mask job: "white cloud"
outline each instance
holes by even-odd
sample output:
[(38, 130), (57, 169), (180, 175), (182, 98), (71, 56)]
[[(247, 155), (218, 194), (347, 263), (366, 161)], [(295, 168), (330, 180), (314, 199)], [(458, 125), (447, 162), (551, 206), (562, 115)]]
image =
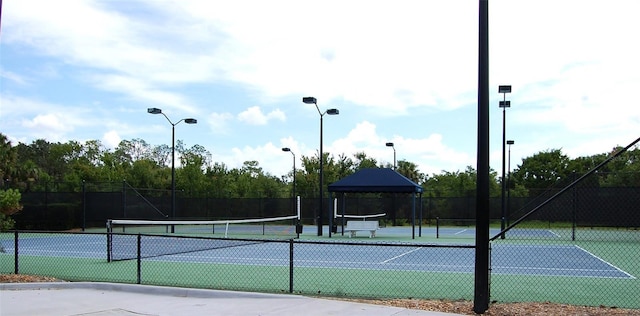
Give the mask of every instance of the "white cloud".
[[(418, 163), (422, 172), (459, 169), (475, 164), (475, 142), (458, 141), (476, 135), (473, 126), (456, 126), (456, 115), (475, 114), (477, 70), (477, 1), (348, 1), (330, 0), (319, 2), (286, 0), (237, 2), (178, 0), (121, 2), (68, 0), (60, 3), (25, 0), (4, 3), (2, 48), (8, 52), (0, 74), (3, 79), (1, 125), (11, 138), (50, 137), (62, 140), (98, 137), (113, 142), (121, 137), (159, 137), (154, 141), (166, 141), (166, 124), (142, 117), (146, 107), (161, 107), (173, 120), (192, 115), (211, 130), (203, 133), (196, 128), (181, 130), (181, 137), (211, 147), (211, 134), (227, 134), (234, 145), (251, 143), (253, 147), (239, 147), (245, 158), (289, 170), (278, 146), (258, 145), (235, 132), (238, 124), (263, 125), (276, 122), (288, 122), (283, 128), (263, 129), (268, 136), (296, 149), (296, 155), (316, 155), (317, 149), (316, 127), (299, 124), (299, 113), (314, 111), (313, 107), (300, 110), (299, 96), (314, 95), (325, 109), (334, 105), (341, 109), (340, 123), (331, 123), (334, 142), (325, 142), (326, 151), (351, 153), (363, 151), (382, 162), (391, 162), (392, 152), (383, 142), (394, 141), (399, 158)], [(563, 148), (571, 154), (593, 154), (625, 142), (640, 123), (640, 113), (633, 102), (640, 80), (640, 48), (633, 39), (640, 22), (636, 17), (640, 1), (613, 0), (604, 7), (600, 1), (576, 0), (526, 2), (495, 0), (490, 7), (491, 85), (512, 84), (509, 136), (516, 138), (517, 150), (524, 155), (551, 148)], [(438, 113), (438, 117), (452, 122), (431, 130), (425, 113)], [(492, 87), (492, 134), (495, 130), (497, 94)], [(390, 117), (404, 116), (407, 123), (389, 128)], [(215, 142), (216, 151), (232, 151), (222, 144), (226, 139)], [(492, 158), (500, 143), (492, 138)]]
[[(327, 152), (344, 153), (351, 158), (358, 152), (365, 152), (368, 157), (375, 158), (379, 164), (393, 164), (393, 149), (386, 147), (385, 142), (393, 142), (396, 150), (396, 161), (405, 160), (417, 164), (420, 171), (426, 174), (439, 173), (444, 169), (452, 171), (462, 169), (467, 166), (475, 164), (475, 157), (471, 157), (468, 153), (456, 150), (444, 144), (442, 134), (432, 134), (425, 138), (408, 138), (397, 136), (387, 140), (376, 132), (376, 126), (369, 122), (365, 121), (356, 125), (356, 127), (348, 133), (347, 137), (335, 141), (323, 150)], [(436, 166), (447, 166), (445, 168)]]
[(1, 78), (12, 81), (18, 84), (23, 85), (27, 84), (27, 80), (22, 76), (18, 74), (0, 69), (0, 78)]
[(121, 140), (122, 140), (118, 134), (118, 132), (112, 130), (104, 134), (102, 140), (106, 147), (111, 149), (115, 148), (120, 144)]
[(281, 110), (277, 109), (265, 115), (262, 111), (259, 106), (253, 106), (242, 112), (238, 114), (238, 120), (246, 123), (252, 125), (267, 125), (268, 121), (273, 119), (283, 121), (287, 120), (285, 114)]
[(26, 128), (33, 130), (35, 135), (41, 135), (38, 137), (42, 138), (58, 140), (62, 139), (63, 134), (72, 130), (72, 127), (66, 123), (66, 119), (59, 114), (55, 114), (49, 113), (49, 114), (36, 115), (33, 119), (24, 121), (23, 120), (22, 125)]
[(216, 134), (225, 134), (229, 132), (229, 124), (233, 119), (233, 115), (229, 113), (210, 113), (207, 122), (212, 131)]

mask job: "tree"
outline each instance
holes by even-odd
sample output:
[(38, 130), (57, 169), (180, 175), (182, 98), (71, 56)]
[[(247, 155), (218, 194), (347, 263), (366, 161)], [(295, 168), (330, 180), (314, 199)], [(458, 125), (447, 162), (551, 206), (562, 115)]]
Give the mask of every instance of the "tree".
[(16, 149), (12, 147), (11, 143), (4, 134), (0, 133), (0, 187), (4, 187), (5, 181), (9, 180), (10, 182), (13, 173), (17, 170), (17, 165), (16, 167), (18, 155)]
[(231, 179), (229, 176), (229, 171), (224, 163), (214, 163), (213, 166), (207, 167), (205, 174), (207, 178), (207, 193), (212, 193), (215, 195), (212, 197), (227, 197), (228, 195)]
[(22, 205), (20, 205), (21, 195), (19, 191), (15, 189), (9, 189), (7, 190), (0, 190), (0, 231), (5, 231), (13, 228), (15, 222), (10, 216), (22, 210)]
[(344, 154), (341, 154), (336, 161), (336, 166), (337, 175), (338, 179), (341, 179), (350, 175), (354, 173), (355, 168), (355, 164), (352, 159), (348, 157)]
[(366, 153), (364, 152), (358, 152), (354, 154), (355, 161), (354, 163), (355, 171), (366, 168), (376, 168), (377, 166), (377, 161), (376, 159), (367, 157)]
[(432, 176), (424, 183), (429, 193), (430, 192), (436, 197), (461, 197), (473, 195), (476, 189), (476, 171), (469, 165), (464, 172), (457, 171), (455, 172), (444, 172), (441, 174)]
[(544, 189), (552, 187), (558, 184), (561, 180), (566, 181), (572, 177), (573, 170), (568, 169), (571, 161), (567, 155), (562, 153), (560, 149), (554, 149), (540, 152), (530, 157), (524, 158), (522, 164), (512, 172), (512, 178), (516, 183), (521, 184), (528, 189)]
[(164, 145), (160, 145), (153, 147), (150, 154), (151, 156), (150, 158), (155, 161), (158, 165), (169, 165), (171, 157), (172, 151), (170, 146), (162, 144)]
[[(604, 174), (602, 176), (601, 185), (611, 187), (640, 187), (640, 148), (635, 148), (637, 149), (629, 150), (621, 154), (605, 166)], [(624, 148), (618, 146), (612, 150), (612, 152), (608, 155), (612, 155)], [(606, 157), (603, 153), (602, 157), (603, 161)]]
[(424, 174), (420, 173), (416, 164), (405, 160), (399, 160), (398, 165), (397, 172), (403, 175), (418, 184), (422, 183), (424, 179)]
[(196, 145), (180, 154), (181, 168), (177, 171), (176, 178), (177, 186), (181, 188), (185, 188), (190, 194), (206, 192), (206, 186), (207, 178), (203, 172), (208, 168), (211, 155), (205, 148), (199, 145)]
[(128, 155), (133, 162), (140, 159), (149, 159), (151, 156), (152, 150), (150, 145), (145, 141), (141, 139), (133, 139), (129, 141), (127, 140), (122, 140), (118, 146), (117, 150), (121, 150)]
[(156, 164), (155, 162), (149, 159), (140, 159), (133, 162), (132, 166), (128, 173), (128, 175), (125, 179), (130, 185), (136, 188), (152, 188), (157, 189), (164, 188), (171, 189), (170, 172), (163, 172), (166, 168), (164, 169)]
[(278, 178), (267, 173), (264, 173), (257, 161), (245, 161), (242, 168), (238, 169), (234, 168), (227, 173), (230, 192), (232, 197), (246, 198), (265, 197), (271, 198), (276, 197), (286, 197), (286, 190), (284, 182)]

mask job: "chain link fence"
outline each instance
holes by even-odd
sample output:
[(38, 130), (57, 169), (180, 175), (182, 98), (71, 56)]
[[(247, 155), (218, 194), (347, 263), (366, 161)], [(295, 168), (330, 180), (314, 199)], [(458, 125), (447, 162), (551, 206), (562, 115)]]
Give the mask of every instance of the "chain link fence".
[(325, 241), (245, 239), (165, 235), (17, 231), (2, 234), (1, 273), (31, 274), (44, 275), (70, 281), (95, 281), (213, 289), (329, 296), (334, 297), (472, 299), (474, 247), (469, 245), (441, 245), (414, 243), (357, 242), (353, 241), (329, 242)]
[(513, 224), (505, 231), (504, 238), (496, 233), (492, 238), (492, 281), (491, 290), (492, 298), (505, 302), (524, 301), (517, 293), (527, 293), (527, 301), (549, 301), (582, 305), (597, 305), (640, 308), (640, 259), (640, 187), (619, 187), (607, 185), (606, 179), (610, 177), (617, 178), (616, 174), (595, 172), (562, 189), (552, 188), (539, 195), (537, 199), (523, 204), (512, 213)]
[[(387, 213), (375, 243), (336, 239), (263, 241), (250, 245), (229, 246), (209, 251), (210, 257), (201, 257), (206, 251), (184, 251), (179, 259), (168, 259), (164, 256), (134, 258), (108, 262), (107, 234), (33, 231), (1, 234), (1, 272), (48, 275), (71, 281), (96, 281), (153, 284), (176, 286), (353, 297), (388, 298), (473, 299), (474, 260), (475, 205), (473, 196), (451, 198), (423, 196), (421, 209), (424, 228), (417, 239), (399, 243), (397, 237), (382, 234), (408, 222), (411, 203), (407, 197), (388, 195), (375, 198), (354, 198), (348, 202), (350, 214), (361, 215)], [(541, 191), (531, 190), (529, 197), (513, 196), (507, 200), (507, 231), (500, 237), (501, 204), (499, 198), (491, 199), (491, 300), (499, 302), (526, 302), (530, 301), (640, 308), (640, 208), (640, 186), (617, 186), (610, 180), (631, 176), (594, 172), (578, 184), (564, 190), (564, 184)], [(76, 192), (33, 192), (23, 195), (25, 210), (16, 216), (19, 229), (63, 229), (85, 223), (87, 227), (103, 227), (107, 218), (165, 218), (171, 201), (168, 193), (134, 189), (121, 184), (94, 184)], [(291, 214), (294, 207), (292, 199), (259, 199), (179, 198), (178, 213), (181, 218), (200, 219), (263, 217)], [(195, 237), (161, 237), (156, 241), (143, 233), (139, 236), (141, 249), (179, 247), (192, 242)], [(318, 200), (305, 198), (302, 202), (302, 217), (304, 225), (313, 225)], [(222, 258), (249, 258), (245, 261), (218, 261)]]

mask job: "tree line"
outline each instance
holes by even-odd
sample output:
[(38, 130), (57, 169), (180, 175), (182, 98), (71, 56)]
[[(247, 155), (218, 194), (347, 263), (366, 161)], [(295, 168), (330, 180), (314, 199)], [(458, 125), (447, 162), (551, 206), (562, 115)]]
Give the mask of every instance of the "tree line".
[[(14, 145), (0, 132), (0, 190), (14, 189), (20, 192), (41, 191), (46, 189), (72, 192), (80, 190), (82, 181), (89, 183), (126, 181), (135, 188), (171, 189), (171, 147), (167, 145), (151, 145), (142, 139), (123, 140), (116, 148), (108, 149), (98, 139), (84, 142), (70, 141), (63, 143), (38, 139), (29, 144), (19, 143)], [(176, 186), (184, 197), (209, 197), (242, 198), (263, 197), (270, 198), (291, 197), (293, 193), (293, 170), (285, 175), (277, 176), (264, 171), (257, 160), (245, 161), (240, 168), (230, 168), (223, 163), (213, 161), (211, 153), (201, 145), (187, 146), (178, 139), (176, 146)], [(621, 147), (616, 147), (610, 152), (571, 159), (559, 149), (549, 149), (525, 158), (517, 165), (505, 180), (512, 196), (529, 196), (538, 190), (552, 187), (571, 180), (596, 166)], [(448, 171), (428, 175), (421, 172), (415, 163), (401, 159), (396, 166), (398, 172), (424, 187), (426, 194), (436, 197), (458, 197), (474, 195), (476, 186), (476, 170), (468, 165), (464, 170)], [(640, 149), (635, 148), (624, 153), (600, 170), (596, 186), (629, 186), (640, 187)], [(392, 168), (391, 164), (381, 164), (364, 152), (359, 152), (352, 156), (323, 153), (324, 187), (363, 168)], [(300, 157), (301, 166), (295, 170), (296, 194), (304, 198), (318, 197), (319, 165), (320, 156), (316, 155)], [(500, 196), (502, 180), (493, 169), (490, 175), (490, 193), (492, 197)]]

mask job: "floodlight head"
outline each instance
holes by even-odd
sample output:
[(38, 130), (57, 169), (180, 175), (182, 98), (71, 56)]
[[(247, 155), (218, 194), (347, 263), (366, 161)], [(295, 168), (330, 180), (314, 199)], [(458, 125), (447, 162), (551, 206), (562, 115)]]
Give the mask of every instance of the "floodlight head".
[(514, 140), (508, 140), (505, 142), (509, 145), (513, 145), (515, 143)]
[(304, 102), (302, 103), (309, 104), (316, 104), (317, 106), (317, 99), (314, 97), (303, 97), (302, 101)]
[(188, 124), (197, 124), (197, 120), (192, 118), (187, 118), (183, 120), (185, 121), (184, 122)]
[(510, 106), (510, 101), (499, 101), (499, 107), (502, 108), (509, 108)]
[(291, 149), (287, 147), (284, 147), (283, 149), (282, 147), (282, 151), (286, 152), (290, 152), (291, 150)]
[(158, 108), (148, 108), (147, 111), (150, 114), (162, 114), (162, 110)]
[(500, 85), (499, 88), (499, 93), (511, 93), (511, 85)]
[(392, 142), (387, 142), (385, 145), (388, 147), (394, 147), (394, 143)]
[(339, 114), (339, 110), (337, 109), (328, 109), (326, 112), (327, 114), (332, 115), (337, 115)]

